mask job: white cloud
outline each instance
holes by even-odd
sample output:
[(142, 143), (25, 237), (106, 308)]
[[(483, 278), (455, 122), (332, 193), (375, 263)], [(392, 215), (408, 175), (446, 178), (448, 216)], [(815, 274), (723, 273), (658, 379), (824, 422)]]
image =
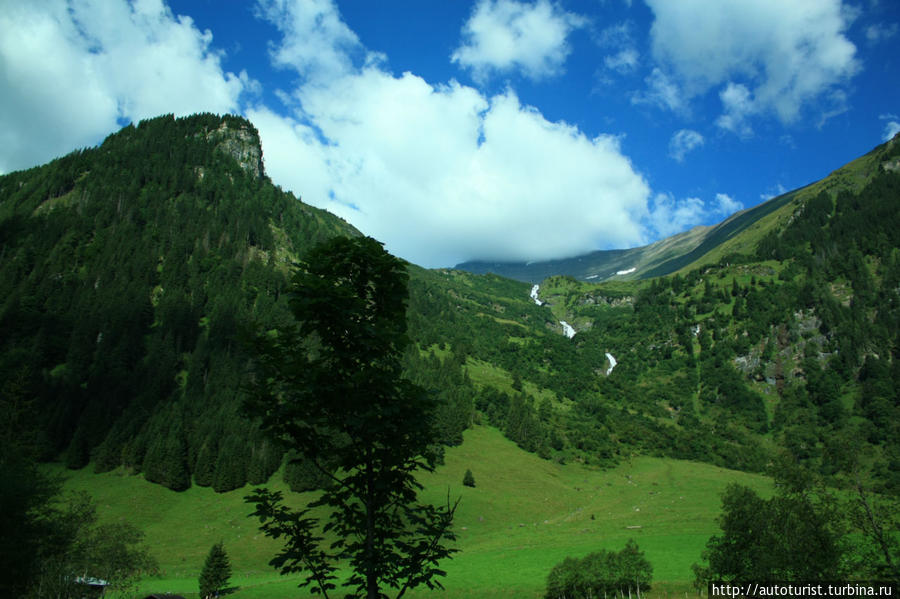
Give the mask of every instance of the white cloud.
[(876, 44), (894, 37), (898, 31), (898, 23), (892, 23), (888, 24), (882, 23), (877, 23), (866, 28), (865, 32), (867, 40), (870, 44)]
[(698, 132), (687, 129), (682, 129), (673, 134), (669, 144), (669, 155), (674, 159), (679, 162), (683, 161), (687, 153), (704, 144), (704, 137)]
[(654, 196), (651, 211), (650, 225), (662, 237), (670, 236), (685, 231), (702, 222), (707, 212), (704, 202), (700, 198), (693, 197), (678, 201), (669, 193), (659, 193)]
[(614, 55), (604, 57), (604, 63), (607, 68), (611, 69), (623, 74), (633, 72), (638, 66), (638, 52), (632, 48), (626, 48)]
[(597, 36), (597, 41), (601, 47), (610, 47), (633, 46), (632, 25), (631, 21), (625, 21), (604, 28)]
[(900, 133), (900, 117), (892, 113), (880, 114), (878, 119), (885, 122), (882, 138), (884, 142), (891, 140), (898, 133)]
[(451, 60), (463, 67), (471, 69), (477, 80), (483, 80), (493, 72), (521, 71), (526, 77), (536, 80), (560, 74), (570, 50), (567, 38), (572, 31), (585, 25), (586, 21), (583, 17), (566, 11), (547, 0), (538, 0), (533, 3), (519, 2), (515, 0), (480, 0), (462, 29), (463, 43), (451, 54)]
[(724, 110), (723, 114), (717, 119), (716, 124), (723, 129), (730, 131), (742, 137), (749, 137), (753, 132), (747, 121), (758, 110), (758, 106), (754, 103), (751, 93), (745, 85), (730, 82), (719, 94)]
[(119, 120), (134, 120), (171, 112), (181, 115), (204, 110), (223, 112), (236, 110), (240, 94), (255, 84), (244, 74), (223, 73), (220, 54), (211, 48), (212, 34), (198, 30), (189, 17), (176, 17), (159, 0), (90, 2), (69, 4), (61, 0), (36, 3), (11, 3), (0, 12), (0, 159), (0, 173), (43, 162), (79, 146), (91, 145), (116, 128)]
[(826, 93), (845, 84), (859, 70), (855, 47), (844, 34), (853, 15), (837, 0), (736, 0), (729, 2), (702, 0), (647, 0), (656, 17), (651, 29), (652, 52), (664, 72), (678, 84), (688, 99), (718, 87), (725, 107), (724, 119), (719, 126), (745, 135), (750, 126), (743, 120), (753, 116), (773, 114), (785, 124), (794, 121), (805, 106), (813, 105)]
[(512, 91), (487, 100), (471, 88), (455, 84), (436, 87), (409, 73), (399, 77), (371, 68), (301, 94), (305, 118), (310, 118), (315, 129), (296, 118), (279, 117), (264, 109), (247, 112), (260, 130), (269, 174), (278, 182), (303, 194), (304, 200), (340, 215), (368, 234), (385, 241), (390, 251), (426, 266), (444, 266), (474, 258), (522, 260), (576, 255), (606, 244), (629, 245), (643, 240), (642, 219), (650, 189), (619, 150), (616, 138), (603, 136), (590, 139), (569, 124), (549, 122), (537, 111), (521, 105)]
[(698, 197), (691, 197), (678, 201), (669, 193), (657, 193), (653, 198), (650, 215), (649, 224), (656, 233), (662, 237), (670, 236), (686, 231), (695, 226), (706, 223), (711, 219), (728, 217), (737, 211), (743, 209), (743, 205), (738, 201), (723, 193), (717, 193), (711, 206)]
[[(247, 111), (261, 133), (267, 170), (275, 181), (301, 194), (304, 200), (342, 216), (366, 233), (384, 241), (390, 251), (425, 266), (444, 266), (474, 258), (519, 260), (559, 258), (611, 246), (620, 247), (644, 242), (649, 187), (620, 150), (617, 138), (603, 135), (590, 137), (568, 123), (549, 121), (534, 108), (523, 106), (512, 90), (489, 98), (472, 88), (458, 83), (432, 84), (409, 72), (397, 77), (373, 63), (354, 69), (332, 71), (332, 76), (305, 82), (291, 93), (298, 111), (284, 118), (261, 106)], [(285, 31), (285, 46), (301, 31)]]
[(257, 0), (258, 15), (276, 25), (285, 35), (281, 44), (269, 46), (274, 65), (295, 69), (301, 76), (312, 79), (337, 75), (348, 72), (353, 66), (350, 54), (363, 50), (359, 38), (342, 20), (339, 12), (330, 0)]
[(649, 76), (644, 79), (648, 90), (636, 93), (631, 97), (632, 104), (646, 104), (655, 105), (676, 112), (683, 112), (687, 109), (682, 91), (679, 86), (675, 83), (659, 68), (654, 68)]
[(613, 50), (614, 54), (607, 55), (604, 59), (604, 65), (609, 69), (616, 71), (621, 74), (627, 74), (635, 71), (639, 63), (639, 54), (635, 47), (631, 32), (631, 22), (624, 22), (606, 28), (598, 34), (597, 42), (601, 47)]
[[(888, 120), (885, 125), (885, 128), (883, 134), (883, 141), (888, 141), (900, 132), (900, 121), (897, 120)], [(895, 119), (898, 117), (893, 117)]]
[(767, 201), (775, 197), (780, 196), (784, 194), (788, 191), (780, 182), (773, 187), (770, 188), (759, 196), (762, 201)]
[(715, 214), (723, 216), (729, 216), (738, 211), (743, 209), (743, 204), (724, 193), (716, 193), (716, 201)]

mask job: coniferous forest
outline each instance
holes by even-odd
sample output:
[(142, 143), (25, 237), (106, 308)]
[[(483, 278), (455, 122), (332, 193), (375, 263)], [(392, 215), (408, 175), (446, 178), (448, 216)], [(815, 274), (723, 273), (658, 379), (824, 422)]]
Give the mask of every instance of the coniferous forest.
[[(882, 540), (880, 558), (890, 567), (897, 531), (895, 506), (900, 495), (900, 252), (900, 143), (896, 138), (824, 180), (775, 200), (781, 207), (760, 219), (740, 250), (712, 252), (677, 269), (646, 280), (594, 284), (559, 275), (541, 282), (539, 304), (529, 297), (530, 285), (498, 276), (409, 266), (408, 330), (412, 343), (402, 359), (405, 376), (435, 398), (437, 439), (446, 446), (462, 443), (462, 432), (475, 423), (494, 426), (524, 450), (548, 460), (609, 467), (634, 455), (672, 457), (754, 472), (771, 472), (773, 464), (789, 464), (824, 485), (860, 494), (863, 521), (870, 496), (885, 502), (870, 538)], [(45, 165), (0, 177), (0, 369), (5, 415), (39, 459), (102, 472), (122, 467), (178, 492), (196, 484), (222, 492), (267, 481), (280, 467), (293, 490), (318, 489), (324, 482), (322, 473), (265, 437), (258, 422), (243, 412), (253, 335), (291, 323), (286, 292), (295, 265), (316, 243), (338, 236), (360, 236), (352, 226), (280, 189), (265, 175), (257, 131), (240, 117), (201, 115), (177, 119), (168, 115), (125, 127), (94, 148), (79, 150)], [(561, 319), (575, 327), (575, 337), (564, 336)]]

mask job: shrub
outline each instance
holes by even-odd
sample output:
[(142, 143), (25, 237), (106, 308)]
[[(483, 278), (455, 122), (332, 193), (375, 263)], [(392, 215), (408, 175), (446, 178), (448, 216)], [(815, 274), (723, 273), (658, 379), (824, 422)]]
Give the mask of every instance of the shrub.
[(629, 539), (624, 548), (618, 552), (603, 550), (588, 555), (581, 559), (569, 557), (552, 569), (548, 577), (545, 599), (581, 599), (622, 596), (649, 590), (652, 577), (652, 566), (634, 541)]

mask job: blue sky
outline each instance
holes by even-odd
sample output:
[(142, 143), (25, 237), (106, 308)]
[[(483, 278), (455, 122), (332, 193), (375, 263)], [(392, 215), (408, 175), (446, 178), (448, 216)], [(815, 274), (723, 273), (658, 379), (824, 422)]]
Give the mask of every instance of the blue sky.
[(565, 257), (600, 249), (633, 247), (703, 224), (711, 224), (774, 195), (815, 181), (900, 131), (900, 8), (894, 0), (551, 0), (400, 1), (260, 0), (253, 2), (127, 0), (8, 0), (0, 14), (0, 173), (37, 165), (79, 147), (94, 145), (123, 124), (164, 113), (229, 112), (247, 115), (260, 130), (267, 172), (275, 182), (310, 203), (332, 211), (383, 242), (394, 253), (429, 268), (468, 260), (536, 260)]

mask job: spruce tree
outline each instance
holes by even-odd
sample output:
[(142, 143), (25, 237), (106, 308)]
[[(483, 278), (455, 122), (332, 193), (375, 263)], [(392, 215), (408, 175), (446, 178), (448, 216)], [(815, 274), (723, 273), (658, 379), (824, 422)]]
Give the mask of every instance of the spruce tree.
[(467, 469), (464, 476), (463, 481), (463, 485), (474, 488), (476, 486), (474, 477), (472, 471), (469, 469)]
[(231, 566), (222, 541), (213, 545), (208, 554), (199, 578), (200, 599), (205, 599), (212, 597), (216, 597), (227, 588), (228, 582), (231, 575)]

